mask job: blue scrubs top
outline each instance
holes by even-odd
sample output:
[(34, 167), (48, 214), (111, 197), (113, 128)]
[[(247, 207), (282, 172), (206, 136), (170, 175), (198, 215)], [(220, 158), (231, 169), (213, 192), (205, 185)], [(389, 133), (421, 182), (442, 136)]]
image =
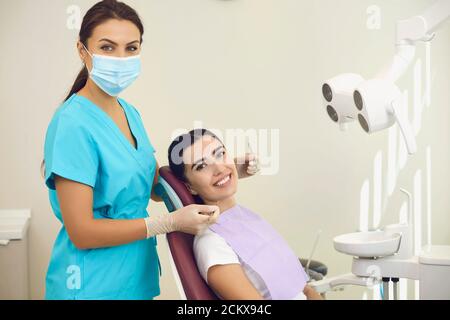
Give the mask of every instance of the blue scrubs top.
[(159, 281), (160, 264), (156, 249), (156, 237), (118, 246), (94, 249), (81, 250), (76, 248), (70, 239), (64, 225), (55, 189), (54, 174), (91, 186), (93, 190), (93, 214), (95, 219), (135, 219), (148, 217), (147, 209), (156, 168), (154, 149), (148, 138), (139, 113), (134, 107), (119, 98), (118, 100), (126, 115), (130, 129), (137, 142), (137, 149), (130, 143), (107, 113), (84, 97), (74, 94), (56, 110), (47, 130), (44, 149), (46, 185), (49, 189), (49, 197), (54, 214), (63, 224), (54, 245), (46, 278), (46, 299), (151, 299), (160, 294)]

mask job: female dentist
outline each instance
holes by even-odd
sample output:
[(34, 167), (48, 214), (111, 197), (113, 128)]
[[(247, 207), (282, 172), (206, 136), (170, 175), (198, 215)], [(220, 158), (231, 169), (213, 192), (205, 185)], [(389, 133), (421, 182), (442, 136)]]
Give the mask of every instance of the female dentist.
[[(86, 13), (81, 26), (77, 48), (84, 65), (64, 103), (57, 109), (47, 129), (44, 150), (45, 183), (49, 189), (49, 199), (55, 215), (63, 224), (54, 245), (46, 277), (46, 299), (151, 299), (160, 294), (159, 281), (160, 266), (156, 246), (156, 235), (174, 231), (181, 231), (194, 234), (216, 221), (219, 211), (217, 206), (192, 205), (158, 217), (150, 216), (146, 210), (150, 198), (156, 201), (161, 201), (153, 192), (153, 187), (158, 179), (158, 164), (154, 155), (154, 149), (147, 135), (139, 113), (133, 106), (117, 96), (138, 77), (141, 65), (140, 60), (143, 26), (137, 13), (126, 4), (113, 0), (105, 0), (96, 4)], [(253, 174), (245, 162), (241, 167), (242, 177)]]

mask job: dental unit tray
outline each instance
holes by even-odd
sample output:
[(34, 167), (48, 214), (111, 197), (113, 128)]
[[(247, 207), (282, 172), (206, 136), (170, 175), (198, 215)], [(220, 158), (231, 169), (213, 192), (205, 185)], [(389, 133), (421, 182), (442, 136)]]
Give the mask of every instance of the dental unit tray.
[(334, 247), (338, 252), (362, 258), (375, 258), (389, 256), (397, 253), (400, 247), (401, 239), (401, 234), (399, 233), (390, 234), (383, 231), (372, 231), (368, 232), (362, 232), (350, 233), (338, 236), (333, 239)]

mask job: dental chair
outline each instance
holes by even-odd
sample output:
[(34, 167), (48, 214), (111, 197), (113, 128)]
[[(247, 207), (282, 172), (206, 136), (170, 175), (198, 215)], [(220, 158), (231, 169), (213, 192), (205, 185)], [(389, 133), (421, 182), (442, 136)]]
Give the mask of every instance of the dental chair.
[[(181, 298), (185, 300), (217, 300), (219, 299), (204, 280), (200, 274), (197, 267), (193, 250), (193, 244), (194, 236), (181, 232), (167, 233), (166, 237), (170, 253), (169, 257), (173, 273)], [(187, 189), (183, 182), (175, 177), (168, 166), (160, 167), (159, 173), (160, 175), (158, 184), (155, 187), (155, 194), (162, 198), (169, 212), (174, 211), (182, 207), (192, 204), (203, 204), (201, 198), (193, 196)], [(323, 264), (317, 261), (311, 260), (307, 273), (311, 279), (320, 280), (327, 274), (327, 267)], [(304, 268), (308, 261), (305, 259), (299, 259)]]

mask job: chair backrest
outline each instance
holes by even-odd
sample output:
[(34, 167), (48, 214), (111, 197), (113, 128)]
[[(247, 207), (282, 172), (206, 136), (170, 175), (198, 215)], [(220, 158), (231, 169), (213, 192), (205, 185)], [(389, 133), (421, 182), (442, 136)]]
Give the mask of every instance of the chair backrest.
[[(200, 274), (197, 267), (193, 250), (193, 244), (194, 236), (192, 235), (180, 232), (173, 232), (166, 235), (171, 254), (187, 300), (217, 300), (218, 298), (209, 287)], [(159, 172), (160, 176), (170, 187), (176, 195), (181, 203), (176, 204), (172, 196), (167, 192), (167, 187), (165, 192), (157, 192), (163, 199), (169, 211), (174, 211), (179, 207), (197, 203), (198, 204), (202, 203), (201, 199), (193, 197), (184, 184), (177, 178), (173, 174), (168, 166), (160, 167)]]

